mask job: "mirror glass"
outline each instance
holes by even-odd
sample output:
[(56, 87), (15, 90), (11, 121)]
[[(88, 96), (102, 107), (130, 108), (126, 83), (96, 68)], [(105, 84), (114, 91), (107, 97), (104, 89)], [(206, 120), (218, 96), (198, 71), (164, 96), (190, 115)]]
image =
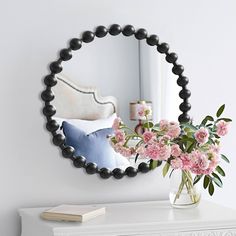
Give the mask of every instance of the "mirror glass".
[[(109, 35), (104, 38), (96, 38), (93, 43), (86, 44), (85, 42), (80, 50), (73, 52), (73, 57), (70, 61), (63, 63), (63, 69), (62, 73), (58, 74), (58, 84), (52, 89), (55, 95), (55, 99), (52, 103), (57, 108), (56, 118), (60, 125), (65, 121), (61, 131), (66, 136), (66, 140), (72, 139), (69, 144), (75, 148), (83, 151), (86, 159), (90, 162), (95, 162), (99, 168), (105, 167), (111, 169), (118, 168), (125, 169), (129, 166), (136, 166), (141, 162), (147, 162), (147, 159), (138, 158), (136, 161), (134, 156), (127, 158), (115, 152), (109, 144), (110, 151), (103, 139), (107, 134), (102, 128), (110, 128), (115, 117), (114, 112), (118, 115), (127, 126), (133, 129), (137, 126), (139, 120), (134, 120), (130, 111), (130, 106), (138, 101), (149, 101), (152, 108), (152, 118), (153, 122), (157, 122), (161, 119), (177, 120), (179, 113), (178, 107), (181, 101), (178, 95), (180, 89), (176, 83), (176, 78), (171, 71), (172, 67), (165, 60), (164, 55), (158, 53), (155, 46), (148, 46), (144, 40), (137, 40), (133, 37), (124, 37), (123, 35), (113, 36)], [(135, 144), (139, 140), (130, 140)]]

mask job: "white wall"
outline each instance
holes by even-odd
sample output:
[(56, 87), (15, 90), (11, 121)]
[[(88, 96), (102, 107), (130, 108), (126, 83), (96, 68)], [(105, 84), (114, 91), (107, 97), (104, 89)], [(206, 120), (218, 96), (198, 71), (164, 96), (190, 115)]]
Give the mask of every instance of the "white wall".
[[(65, 43), (68, 39), (77, 35), (84, 30), (91, 29), (95, 26), (101, 24), (108, 25), (114, 23), (126, 24), (130, 23), (138, 27), (143, 27), (152, 33), (157, 33), (163, 41), (167, 41), (173, 50), (179, 54), (180, 61), (186, 68), (186, 74), (190, 79), (192, 109), (191, 114), (197, 122), (204, 114), (214, 112), (219, 105), (224, 102), (228, 105), (225, 112), (236, 120), (236, 111), (234, 102), (236, 98), (235, 87), (235, 75), (236, 29), (234, 25), (236, 21), (236, 1), (204, 0), (193, 1), (185, 0), (174, 1), (148, 0), (113, 1), (105, 0), (96, 1), (88, 0), (50, 0), (32, 1), (28, 0), (16, 1), (10, 0), (6, 1), (2, 0), (0, 8), (0, 58), (1, 62), (0, 75), (1, 80), (0, 93), (1, 121), (0, 150), (0, 235), (9, 236), (15, 236), (20, 234), (20, 224), (16, 209), (22, 207), (54, 205), (65, 202), (72, 203), (110, 202), (161, 199), (167, 197), (168, 187), (158, 171), (139, 176), (133, 179), (124, 179), (117, 181), (110, 179), (105, 181), (93, 176), (84, 175), (83, 171), (72, 168), (69, 162), (60, 157), (58, 150), (50, 144), (49, 134), (42, 128), (44, 121), (40, 113), (42, 105), (39, 99), (39, 94), (43, 87), (40, 79), (47, 73), (46, 67), (49, 61), (55, 60), (58, 49), (65, 47)], [(234, 153), (234, 143), (235, 123), (230, 134), (225, 140), (224, 152), (232, 159), (232, 166), (226, 165), (227, 176), (223, 192), (218, 190), (212, 200), (236, 208), (235, 199), (235, 191), (232, 191), (236, 175), (234, 169), (236, 165)]]

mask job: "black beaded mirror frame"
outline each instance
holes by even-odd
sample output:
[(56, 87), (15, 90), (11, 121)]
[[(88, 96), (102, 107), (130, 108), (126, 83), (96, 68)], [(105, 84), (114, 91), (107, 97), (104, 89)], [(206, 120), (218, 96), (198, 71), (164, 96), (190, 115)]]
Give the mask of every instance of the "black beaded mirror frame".
[(74, 38), (69, 41), (69, 47), (60, 50), (58, 60), (53, 62), (49, 65), (50, 73), (44, 78), (44, 82), (47, 88), (42, 92), (41, 97), (45, 104), (43, 111), (47, 121), (46, 124), (46, 129), (53, 135), (53, 143), (57, 146), (61, 148), (63, 157), (70, 159), (75, 167), (80, 168), (84, 167), (88, 174), (99, 174), (102, 178), (106, 179), (112, 176), (117, 179), (121, 179), (125, 175), (132, 177), (136, 176), (138, 172), (147, 173), (150, 169), (150, 165), (147, 163), (140, 163), (137, 169), (131, 166), (124, 171), (118, 168), (111, 170), (104, 168), (98, 169), (96, 163), (86, 163), (86, 158), (74, 155), (74, 148), (65, 144), (65, 137), (61, 134), (57, 132), (59, 125), (53, 118), (56, 113), (56, 108), (49, 103), (54, 99), (54, 94), (51, 88), (57, 84), (56, 74), (60, 73), (63, 69), (62, 62), (70, 60), (72, 57), (72, 51), (78, 50), (82, 47), (82, 43), (91, 43), (96, 37), (100, 38), (105, 37), (108, 33), (113, 36), (119, 35), (121, 33), (127, 37), (134, 35), (137, 40), (146, 40), (146, 43), (150, 46), (155, 46), (158, 52), (166, 55), (166, 61), (173, 64), (172, 72), (178, 76), (177, 84), (183, 88), (179, 93), (180, 98), (184, 100), (183, 101), (178, 108), (183, 112), (178, 118), (179, 122), (187, 122), (191, 119), (187, 113), (191, 108), (191, 104), (187, 101), (191, 94), (187, 88), (188, 78), (183, 75), (184, 67), (176, 62), (178, 58), (177, 54), (169, 51), (169, 44), (162, 42), (161, 44), (157, 35), (149, 35), (145, 29), (141, 28), (137, 30), (131, 25), (127, 25), (122, 28), (119, 24), (113, 24), (108, 28), (101, 26), (96, 27), (95, 32), (89, 31), (85, 31), (82, 35), (82, 39)]

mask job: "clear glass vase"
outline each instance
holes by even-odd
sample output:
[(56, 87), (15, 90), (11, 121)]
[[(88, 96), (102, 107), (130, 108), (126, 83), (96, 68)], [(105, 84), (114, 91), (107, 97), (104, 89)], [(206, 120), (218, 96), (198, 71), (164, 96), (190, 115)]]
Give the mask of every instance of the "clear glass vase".
[(201, 197), (200, 189), (198, 184), (193, 185), (193, 178), (190, 172), (188, 171), (175, 170), (172, 174), (170, 182), (170, 188), (169, 199), (172, 206), (172, 207), (177, 208), (190, 208), (195, 207), (199, 204)]

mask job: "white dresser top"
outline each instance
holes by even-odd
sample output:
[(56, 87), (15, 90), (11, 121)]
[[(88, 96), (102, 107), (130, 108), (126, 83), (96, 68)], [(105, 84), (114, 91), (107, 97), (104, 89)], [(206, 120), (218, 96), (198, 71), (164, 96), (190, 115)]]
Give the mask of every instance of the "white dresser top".
[[(47, 208), (36, 208), (20, 209), (19, 212), (22, 219), (22, 236), (29, 235), (27, 229), (27, 224), (36, 227), (45, 233), (41, 235), (59, 235), (57, 236), (72, 235), (74, 236), (81, 235), (155, 235), (155, 232), (165, 233), (170, 233), (183, 232), (211, 230), (223, 230), (225, 229), (236, 230), (236, 210), (229, 209), (203, 200), (197, 208), (189, 209), (173, 209), (170, 205), (168, 201), (154, 201), (152, 202), (121, 203), (111, 204), (98, 204), (106, 207), (106, 214), (83, 223), (73, 222), (57, 222), (42, 220), (39, 215)], [(34, 236), (40, 235), (35, 231)], [(161, 236), (165, 234), (157, 234)]]

